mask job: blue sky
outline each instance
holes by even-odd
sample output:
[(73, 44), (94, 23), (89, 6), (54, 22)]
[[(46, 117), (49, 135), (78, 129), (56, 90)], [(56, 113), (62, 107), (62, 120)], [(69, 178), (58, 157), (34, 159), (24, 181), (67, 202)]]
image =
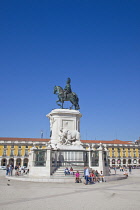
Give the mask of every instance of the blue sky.
[[(134, 140), (139, 138), (140, 134), (140, 41), (140, 1), (136, 0), (116, 0), (112, 1), (76, 0), (46, 0), (42, 1), (32, 0), (6, 0), (0, 2), (0, 137), (22, 137), (39, 138), (41, 129), (44, 133), (44, 138), (49, 138), (49, 120), (45, 117), (53, 108), (58, 108), (56, 104), (57, 96), (53, 94), (53, 86), (58, 85), (64, 87), (68, 76), (72, 79), (71, 83), (72, 89), (79, 97), (82, 116), (81, 121), (81, 139), (111, 140), (116, 138), (122, 140)], [(71, 104), (66, 102), (65, 107), (68, 108)]]

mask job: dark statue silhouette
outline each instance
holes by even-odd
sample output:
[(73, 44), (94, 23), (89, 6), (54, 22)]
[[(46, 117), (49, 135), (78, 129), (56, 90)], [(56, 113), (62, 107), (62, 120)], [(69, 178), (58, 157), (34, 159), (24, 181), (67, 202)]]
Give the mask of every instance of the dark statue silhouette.
[(54, 94), (57, 94), (58, 96), (58, 100), (56, 101), (57, 105), (59, 105), (62, 109), (63, 107), (64, 101), (70, 101), (72, 104), (73, 105), (69, 108), (72, 109), (74, 105), (75, 109), (75, 110), (79, 110), (80, 109), (79, 104), (79, 99), (76, 93), (72, 92), (70, 83), (71, 81), (71, 80), (69, 77), (67, 80), (67, 83), (64, 89), (63, 88), (59, 86), (55, 86), (54, 89)]

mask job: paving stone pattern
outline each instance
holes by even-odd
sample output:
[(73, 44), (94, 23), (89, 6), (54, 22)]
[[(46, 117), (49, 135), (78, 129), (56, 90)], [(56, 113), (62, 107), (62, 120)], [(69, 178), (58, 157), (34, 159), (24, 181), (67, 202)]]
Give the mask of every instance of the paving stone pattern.
[[(127, 179), (122, 180), (103, 183), (98, 183), (91, 185), (85, 185), (82, 183), (46, 183), (26, 182), (18, 181), (5, 178), (5, 171), (0, 171), (0, 210), (29, 210), (39, 210), (87, 210), (91, 209), (98, 210), (102, 209), (107, 210), (131, 210), (140, 209), (140, 200), (139, 202), (140, 194), (140, 169), (134, 169)], [(117, 172), (118, 174), (123, 173), (118, 170)]]

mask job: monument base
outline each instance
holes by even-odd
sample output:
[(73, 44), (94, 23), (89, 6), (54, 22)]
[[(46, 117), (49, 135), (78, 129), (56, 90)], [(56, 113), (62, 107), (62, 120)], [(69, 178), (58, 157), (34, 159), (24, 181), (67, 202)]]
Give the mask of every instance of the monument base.
[(82, 150), (83, 152), (84, 149), (82, 145), (65, 145), (57, 144), (57, 148), (61, 150), (74, 150), (72, 151), (77, 150)]
[(59, 143), (55, 144), (50, 141), (49, 143), (52, 149), (57, 150), (62, 150), (60, 149), (65, 150), (83, 150), (81, 151), (85, 150), (85, 149), (79, 140), (78, 144), (77, 142), (73, 142), (73, 144), (71, 145), (67, 145)]
[(98, 170), (99, 174), (102, 171), (104, 175), (107, 175), (109, 171), (108, 165), (107, 154), (107, 149), (102, 144), (98, 145), (98, 148), (88, 144), (88, 143), (84, 145), (80, 140), (80, 119), (82, 115), (79, 111), (75, 110), (65, 109), (53, 109), (47, 116), (50, 120), (50, 133), (51, 135), (50, 142), (48, 142), (45, 149), (38, 149), (35, 147), (32, 148), (29, 160), (30, 166), (30, 175), (35, 176), (44, 176), (49, 177), (59, 169), (57, 168), (66, 167), (70, 167), (79, 166), (84, 168), (86, 166), (94, 170)]
[(82, 116), (80, 112), (76, 110), (64, 109), (55, 109), (51, 111), (47, 116), (50, 120), (50, 134), (51, 138), (50, 139), (51, 145), (55, 145), (60, 144), (60, 142), (65, 145), (68, 144), (72, 144), (76, 141), (80, 141), (80, 120), (81, 116)]

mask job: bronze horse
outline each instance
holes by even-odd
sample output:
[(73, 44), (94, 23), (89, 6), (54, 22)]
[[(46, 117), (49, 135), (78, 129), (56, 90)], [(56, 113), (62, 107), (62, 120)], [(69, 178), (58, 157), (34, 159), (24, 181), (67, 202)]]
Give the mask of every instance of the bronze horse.
[[(54, 94), (57, 94), (58, 95), (58, 99), (60, 99), (56, 101), (57, 105), (58, 105), (63, 109), (64, 100), (65, 101), (70, 101), (72, 104), (73, 105), (69, 108), (72, 109), (74, 105), (75, 109), (75, 110), (79, 110), (80, 109), (79, 105), (78, 101), (79, 103), (79, 99), (75, 92), (69, 93), (68, 92), (67, 96), (66, 98), (64, 92), (65, 94), (65, 92), (62, 87), (58, 86), (55, 86), (54, 89)], [(61, 103), (58, 103), (59, 102)]]

